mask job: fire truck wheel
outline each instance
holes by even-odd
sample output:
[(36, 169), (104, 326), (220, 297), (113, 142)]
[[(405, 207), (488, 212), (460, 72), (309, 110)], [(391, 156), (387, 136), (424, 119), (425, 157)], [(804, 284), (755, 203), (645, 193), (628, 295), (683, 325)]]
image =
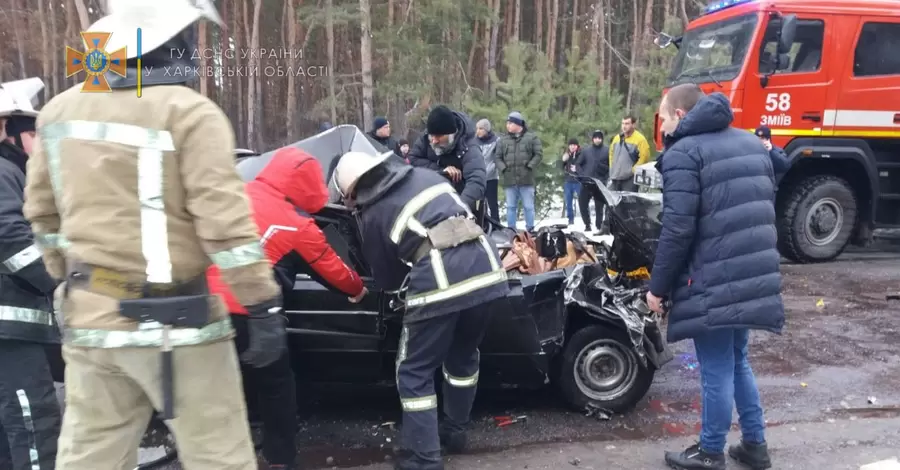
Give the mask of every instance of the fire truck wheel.
[(778, 245), (782, 255), (795, 262), (808, 263), (828, 261), (840, 255), (849, 242), (857, 221), (857, 202), (853, 189), (846, 180), (832, 175), (815, 175), (800, 181), (796, 184), (782, 189), (788, 192), (778, 211)]

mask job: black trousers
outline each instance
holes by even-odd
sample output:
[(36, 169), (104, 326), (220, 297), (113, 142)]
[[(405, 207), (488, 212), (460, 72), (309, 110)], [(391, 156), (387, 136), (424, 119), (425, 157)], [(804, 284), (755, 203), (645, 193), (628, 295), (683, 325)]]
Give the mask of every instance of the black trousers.
[(496, 220), (500, 221), (498, 196), (499, 192), (499, 179), (494, 179), (492, 180), (487, 180), (486, 185), (486, 199), (490, 217)]
[(593, 200), (595, 205), (595, 223), (594, 228), (599, 230), (602, 224), (604, 207), (606, 206), (606, 201), (598, 190), (583, 183), (582, 188), (578, 195), (578, 202), (581, 216), (586, 229), (591, 231), (590, 201)]
[(611, 180), (609, 189), (613, 191), (638, 192), (638, 187), (633, 181), (633, 179), (628, 179), (624, 180)]
[[(275, 465), (294, 465), (296, 457), (295, 437), (298, 430), (296, 384), (289, 353), (285, 353), (280, 359), (268, 366), (261, 368), (255, 368), (241, 364), (246, 399), (249, 407), (258, 411), (263, 427), (263, 454), (269, 463)], [(230, 315), (236, 332), (235, 344), (239, 354), (246, 350), (249, 344), (248, 319), (247, 315)]]
[(44, 344), (0, 339), (0, 470), (31, 470), (38, 467), (42, 470), (53, 470), (55, 466), (57, 447), (61, 424), (61, 412), (48, 362)]
[(423, 465), (433, 464), (441, 460), (437, 410), (438, 404), (434, 384), (434, 374), (439, 367), (443, 370), (443, 428), (450, 432), (463, 431), (469, 422), (471, 409), (476, 395), (479, 369), (479, 347), (488, 326), (491, 312), (499, 302), (507, 302), (504, 298), (450, 314), (404, 325), (397, 354), (397, 385), (403, 411), (401, 438), (401, 447), (412, 454), (412, 459)]

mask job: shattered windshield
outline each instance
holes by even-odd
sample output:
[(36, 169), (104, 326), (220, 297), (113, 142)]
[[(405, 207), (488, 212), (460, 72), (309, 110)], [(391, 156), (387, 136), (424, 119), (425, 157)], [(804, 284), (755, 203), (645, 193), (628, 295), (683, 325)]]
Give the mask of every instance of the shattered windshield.
[(743, 65), (748, 52), (753, 33), (759, 20), (757, 14), (753, 13), (687, 31), (684, 36), (670, 76), (668, 86), (673, 86), (685, 83), (699, 83), (724, 81), (734, 79)]

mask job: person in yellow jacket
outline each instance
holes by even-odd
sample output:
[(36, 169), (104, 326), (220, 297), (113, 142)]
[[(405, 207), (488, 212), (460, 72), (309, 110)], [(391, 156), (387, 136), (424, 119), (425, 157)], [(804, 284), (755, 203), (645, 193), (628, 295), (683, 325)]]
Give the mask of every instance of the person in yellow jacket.
[(633, 172), (635, 167), (650, 161), (651, 151), (648, 141), (640, 132), (635, 129), (636, 119), (630, 115), (623, 118), (621, 128), (622, 132), (613, 139), (610, 146), (609, 159), (609, 188), (614, 191), (622, 191), (637, 192), (638, 188), (633, 181), (634, 177)]
[[(263, 252), (243, 184), (234, 169), (234, 137), (231, 124), (219, 107), (184, 84), (189, 78), (166, 70), (191, 70), (190, 54), (171, 54), (171, 49), (194, 50), (186, 34), (197, 20), (222, 21), (209, 0), (110, 0), (110, 14), (89, 27), (91, 31), (112, 33), (105, 49), (112, 52), (126, 46), (127, 72), (124, 77), (108, 73), (111, 93), (82, 93), (79, 85), (58, 95), (45, 105), (37, 119), (37, 144), (28, 162), (24, 214), (31, 223), (50, 276), (64, 283), (57, 290), (63, 316), (66, 402), (56, 464), (56, 470), (135, 469), (139, 444), (154, 410), (161, 411), (176, 440), (182, 465), (188, 470), (256, 470), (258, 465), (252, 444), (231, 325), (222, 299), (209, 295), (205, 272), (215, 262), (237, 299), (249, 312), (250, 345), (240, 359), (252, 366), (263, 367), (279, 359), (286, 347), (285, 319), (281, 314), (281, 294)], [(142, 53), (144, 69), (142, 94), (137, 95), (137, 53)], [(142, 51), (137, 50), (136, 28), (142, 30)]]

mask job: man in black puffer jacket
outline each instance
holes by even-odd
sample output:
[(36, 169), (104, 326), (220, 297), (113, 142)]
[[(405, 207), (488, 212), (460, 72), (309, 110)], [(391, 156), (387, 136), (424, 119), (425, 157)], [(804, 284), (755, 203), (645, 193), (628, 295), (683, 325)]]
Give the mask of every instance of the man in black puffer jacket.
[[(605, 184), (609, 176), (609, 167), (608, 162), (609, 148), (604, 142), (604, 133), (600, 130), (595, 130), (592, 135), (592, 141), (591, 145), (582, 149), (583, 163), (578, 176), (599, 180), (601, 184)], [(591, 232), (590, 199), (594, 199), (595, 207), (596, 230), (602, 231), (603, 214), (606, 202), (599, 190), (593, 190), (583, 182), (583, 189), (579, 194), (579, 206), (582, 218), (585, 225), (585, 232)]]
[(440, 104), (430, 112), (427, 121), (427, 133), (415, 141), (408, 155), (411, 166), (432, 169), (449, 179), (462, 200), (473, 212), (480, 224), (483, 218), (486, 181), (485, 163), (481, 152), (479, 142), (475, 140), (475, 125), (466, 114), (454, 110)]
[(52, 298), (56, 283), (47, 272), (30, 226), (23, 215), (24, 191), (26, 164), (35, 136), (35, 119), (37, 115), (29, 101), (44, 87), (39, 79), (32, 78), (0, 85), (0, 131), (5, 130), (6, 137), (0, 141), (0, 374), (0, 469), (23, 470), (38, 468), (52, 470), (55, 465), (57, 446), (61, 423), (61, 414), (44, 346), (60, 344), (60, 331), (53, 313)]
[(721, 92), (706, 96), (697, 85), (687, 84), (673, 87), (661, 102), (659, 114), (666, 150), (657, 162), (663, 178), (663, 206), (662, 225), (647, 298), (650, 309), (663, 314), (662, 299), (667, 297), (673, 302), (669, 314), (668, 341), (693, 340), (700, 366), (703, 416), (700, 443), (680, 453), (667, 452), (665, 458), (670, 467), (685, 469), (726, 469), (724, 450), (736, 404), (742, 435), (741, 444), (730, 447), (729, 455), (757, 470), (771, 467), (765, 440), (763, 413), (757, 386), (748, 359), (748, 342), (751, 328), (780, 333), (785, 322), (774, 206), (775, 184), (772, 159), (753, 134), (730, 127), (734, 117), (728, 100)]

